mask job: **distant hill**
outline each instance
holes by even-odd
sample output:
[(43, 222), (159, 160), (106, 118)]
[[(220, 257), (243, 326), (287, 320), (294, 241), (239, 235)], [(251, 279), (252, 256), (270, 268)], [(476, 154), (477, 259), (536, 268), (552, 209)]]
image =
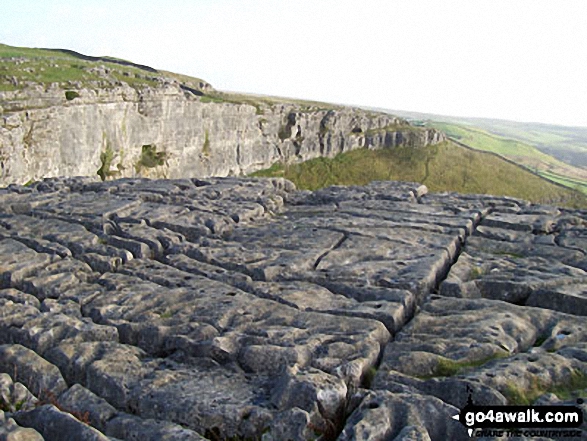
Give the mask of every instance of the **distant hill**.
[(530, 123), (493, 119), (456, 117), (414, 112), (389, 110), (393, 113), (406, 118), (417, 124), (439, 128), (452, 138), (476, 149), (493, 152), (510, 159), (552, 181), (587, 193), (587, 127), (571, 127), (537, 123)]

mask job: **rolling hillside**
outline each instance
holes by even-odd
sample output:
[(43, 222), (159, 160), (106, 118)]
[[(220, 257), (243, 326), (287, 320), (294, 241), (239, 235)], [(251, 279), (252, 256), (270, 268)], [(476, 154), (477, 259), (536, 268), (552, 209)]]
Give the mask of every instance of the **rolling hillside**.
[(362, 185), (375, 180), (396, 180), (421, 182), (434, 192), (453, 191), (464, 193), (479, 193), (505, 195), (542, 203), (562, 204), (573, 207), (587, 207), (587, 197), (580, 193), (552, 183), (532, 173), (493, 154), (476, 151), (462, 147), (452, 142), (446, 142), (437, 145), (418, 149), (403, 147), (390, 149), (372, 150), (361, 149), (339, 155), (332, 159), (320, 158), (285, 167), (281, 164), (276, 164), (269, 169), (255, 173), (254, 176), (281, 176), (291, 180), (300, 188), (313, 190), (331, 185)]
[(511, 160), (546, 178), (566, 186), (580, 190), (587, 194), (587, 170), (567, 164), (549, 155), (542, 152), (532, 145), (516, 140), (503, 137), (475, 127), (469, 127), (440, 122), (429, 122), (428, 124), (443, 131), (450, 137), (468, 146), (476, 149), (495, 153)]
[(495, 153), (507, 158), (552, 181), (587, 193), (587, 127), (570, 127), (536, 123), (529, 123), (492, 119), (455, 117), (414, 112), (390, 111), (417, 123), (437, 128), (444, 131), (450, 137), (472, 148)]

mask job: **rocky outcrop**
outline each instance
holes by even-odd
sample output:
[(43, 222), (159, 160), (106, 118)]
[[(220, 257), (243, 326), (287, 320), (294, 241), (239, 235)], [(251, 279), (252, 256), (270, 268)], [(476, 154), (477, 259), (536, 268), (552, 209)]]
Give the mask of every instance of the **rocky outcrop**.
[(585, 246), (587, 219), (585, 212), (556, 209), (501, 197), (427, 193), (426, 187), (413, 183), (375, 182), (365, 187), (332, 187), (314, 192), (296, 191), (289, 181), (227, 178), (162, 180), (128, 179), (99, 182), (82, 178), (48, 179), (28, 187), (13, 185), (0, 192), (0, 436), (16, 433), (23, 439), (220, 440), (226, 439), (299, 440), (470, 440), (465, 427), (453, 419), (469, 398), (476, 404), (573, 403), (587, 388), (586, 267)]
[(389, 115), (342, 107), (324, 109), (314, 105), (278, 104), (244, 99), (240, 102), (225, 95), (204, 96), (201, 91), (170, 80), (156, 88), (133, 88), (122, 82), (110, 84), (108, 88), (86, 88), (66, 90), (60, 87), (31, 86), (16, 91), (0, 92), (0, 184), (21, 183), (57, 176), (89, 176), (106, 179), (118, 177), (157, 177), (173, 178), (242, 175), (271, 166), (275, 162), (297, 162), (321, 156), (333, 156), (342, 152), (362, 147), (377, 148), (409, 144), (417, 147), (441, 141), (445, 135), (432, 129), (414, 128), (404, 121)]

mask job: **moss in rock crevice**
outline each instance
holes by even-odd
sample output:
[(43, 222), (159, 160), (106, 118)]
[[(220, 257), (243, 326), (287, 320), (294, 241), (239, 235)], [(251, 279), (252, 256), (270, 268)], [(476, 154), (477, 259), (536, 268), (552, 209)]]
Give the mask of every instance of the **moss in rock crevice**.
[(148, 168), (153, 168), (164, 165), (168, 155), (166, 152), (158, 152), (156, 146), (151, 144), (147, 144), (142, 146), (141, 155), (136, 165), (137, 171), (140, 171), (143, 167)]
[(559, 399), (568, 400), (576, 398), (583, 394), (587, 389), (587, 373), (577, 370), (573, 370), (567, 380), (563, 382), (549, 386), (545, 384), (536, 377), (532, 377), (529, 387), (523, 388), (518, 384), (511, 382), (507, 383), (505, 387), (501, 392), (507, 399), (509, 404), (514, 405), (531, 405), (542, 395), (546, 393), (554, 393)]
[(97, 172), (103, 182), (104, 181), (112, 174), (110, 170), (113, 158), (114, 158), (114, 152), (110, 145), (107, 145), (105, 151), (100, 154), (100, 159), (101, 165)]

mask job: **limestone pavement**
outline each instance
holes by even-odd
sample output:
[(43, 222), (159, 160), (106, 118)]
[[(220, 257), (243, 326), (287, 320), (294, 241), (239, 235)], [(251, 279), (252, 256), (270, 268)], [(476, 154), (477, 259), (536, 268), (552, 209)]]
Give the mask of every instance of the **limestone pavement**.
[(163, 180), (129, 179), (101, 182), (85, 178), (50, 178), (27, 187), (11, 185), (0, 193), (0, 440), (313, 440), (469, 440), (465, 427), (451, 418), (471, 399), (477, 404), (575, 403), (587, 386), (587, 212), (528, 204), (521, 200), (481, 195), (428, 194), (425, 187), (414, 183), (376, 182), (364, 187), (332, 187), (314, 192), (297, 191), (288, 180), (224, 178)]

